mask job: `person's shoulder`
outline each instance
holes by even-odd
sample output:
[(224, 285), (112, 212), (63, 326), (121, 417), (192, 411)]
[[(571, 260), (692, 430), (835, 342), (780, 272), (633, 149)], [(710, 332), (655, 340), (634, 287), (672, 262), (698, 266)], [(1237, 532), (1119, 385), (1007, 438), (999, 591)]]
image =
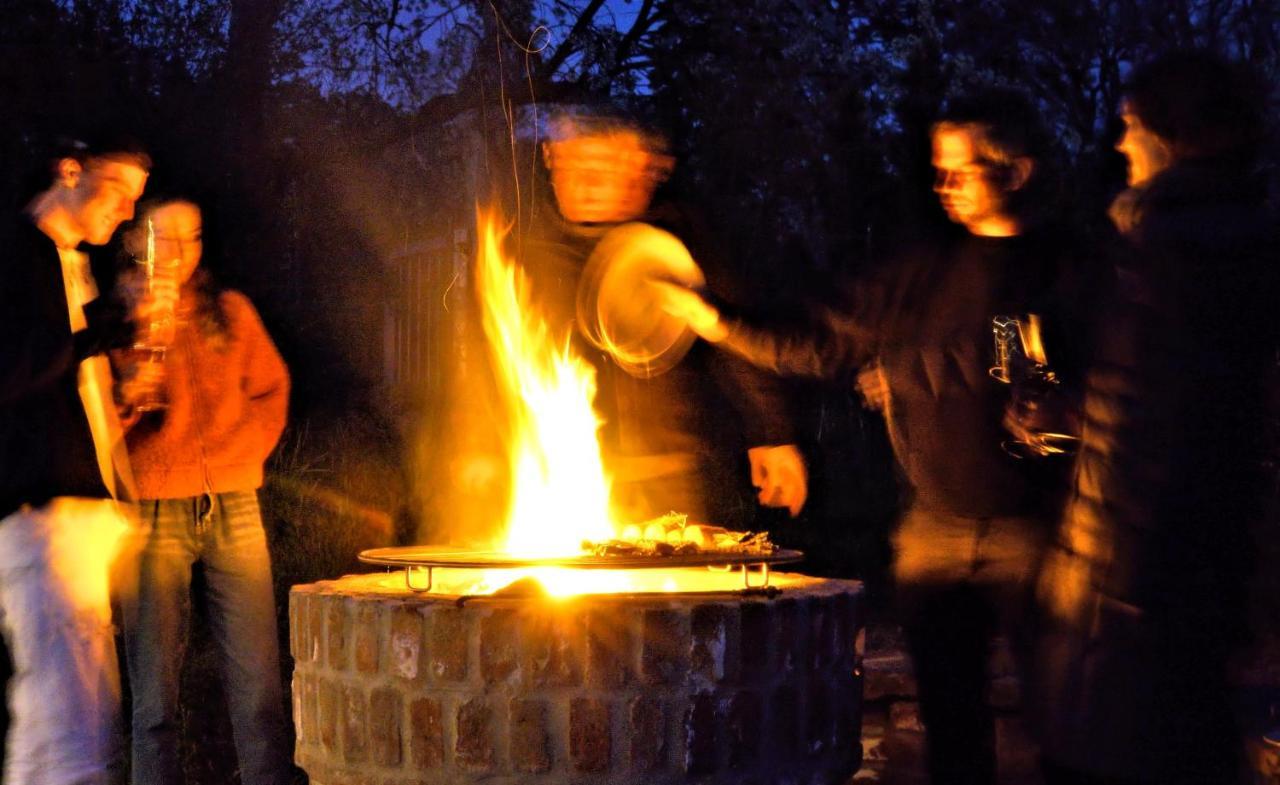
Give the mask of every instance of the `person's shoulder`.
[(249, 297), (240, 291), (228, 288), (220, 291), (218, 295), (219, 305), (232, 323), (237, 323), (247, 321), (261, 321), (258, 313)]

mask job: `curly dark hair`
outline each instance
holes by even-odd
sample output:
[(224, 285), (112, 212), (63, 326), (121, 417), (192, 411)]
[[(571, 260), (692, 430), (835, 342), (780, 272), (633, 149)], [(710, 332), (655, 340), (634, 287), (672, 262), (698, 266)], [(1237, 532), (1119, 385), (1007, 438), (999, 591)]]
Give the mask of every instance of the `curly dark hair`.
[(1251, 68), (1206, 50), (1180, 50), (1164, 54), (1136, 69), (1125, 87), (1124, 94), (1130, 108), (1148, 129), (1167, 142), (1177, 159), (1230, 159), (1246, 161), (1254, 159), (1266, 137), (1266, 92), (1261, 79)]

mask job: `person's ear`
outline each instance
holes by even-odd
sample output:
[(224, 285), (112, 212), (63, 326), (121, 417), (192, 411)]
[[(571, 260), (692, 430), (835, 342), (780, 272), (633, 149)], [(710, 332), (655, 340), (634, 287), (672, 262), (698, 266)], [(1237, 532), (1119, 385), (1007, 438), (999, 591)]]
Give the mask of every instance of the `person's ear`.
[(1015, 159), (1009, 168), (1007, 184), (1007, 190), (1011, 192), (1019, 190), (1025, 186), (1030, 179), (1035, 167), (1035, 162), (1031, 158), (1023, 156)]
[(55, 167), (56, 183), (70, 189), (74, 189), (80, 181), (83, 174), (83, 167), (81, 163), (73, 158), (62, 158), (57, 163)]

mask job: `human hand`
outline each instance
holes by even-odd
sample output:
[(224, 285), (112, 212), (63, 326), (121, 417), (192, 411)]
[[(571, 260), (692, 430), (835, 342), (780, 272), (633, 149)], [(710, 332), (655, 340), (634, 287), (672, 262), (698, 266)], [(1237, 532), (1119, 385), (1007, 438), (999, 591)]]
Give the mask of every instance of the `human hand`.
[(863, 400), (864, 406), (868, 409), (887, 413), (890, 401), (890, 390), (887, 379), (882, 366), (879, 361), (865, 366), (857, 373), (856, 386)]
[(175, 265), (155, 265), (155, 275), (147, 276), (140, 267), (121, 274), (119, 288), (130, 313), (130, 318), (139, 328), (139, 341), (149, 346), (163, 347), (172, 342), (175, 323), (175, 313), (180, 294), (177, 278), (169, 272)]
[(717, 344), (727, 336), (727, 330), (722, 321), (719, 311), (707, 302), (696, 292), (684, 286), (662, 281), (655, 281), (650, 284), (656, 289), (660, 307), (669, 314), (687, 323), (694, 332), (707, 341)]
[(787, 508), (792, 518), (797, 516), (807, 500), (807, 470), (802, 455), (795, 444), (782, 445), (753, 447), (748, 450), (752, 482), (759, 492), (758, 499), (763, 506)]
[(456, 487), (465, 494), (472, 496), (486, 496), (496, 492), (503, 473), (504, 465), (497, 455), (484, 452), (463, 452), (451, 462), (452, 473)]
[(134, 409), (140, 402), (157, 399), (164, 387), (165, 371), (164, 362), (136, 358), (125, 367), (124, 376), (118, 384), (118, 398), (122, 408), (127, 411)]

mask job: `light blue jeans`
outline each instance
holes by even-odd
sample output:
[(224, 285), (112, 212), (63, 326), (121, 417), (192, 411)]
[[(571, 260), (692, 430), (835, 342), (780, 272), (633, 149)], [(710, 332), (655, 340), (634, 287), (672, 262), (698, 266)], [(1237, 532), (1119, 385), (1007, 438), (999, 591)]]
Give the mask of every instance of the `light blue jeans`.
[(126, 660), (133, 696), (132, 727), (132, 782), (136, 785), (179, 785), (184, 781), (180, 759), (179, 679), (188, 639), (192, 606), (191, 583), (194, 564), (202, 563), (206, 580), (208, 612), (212, 635), (219, 649), (242, 785), (282, 785), (290, 779), (290, 754), (279, 672), (277, 630), (270, 562), (256, 492), (248, 491), (179, 499), (140, 501), (140, 548), (135, 586), (121, 586), (120, 596)]

